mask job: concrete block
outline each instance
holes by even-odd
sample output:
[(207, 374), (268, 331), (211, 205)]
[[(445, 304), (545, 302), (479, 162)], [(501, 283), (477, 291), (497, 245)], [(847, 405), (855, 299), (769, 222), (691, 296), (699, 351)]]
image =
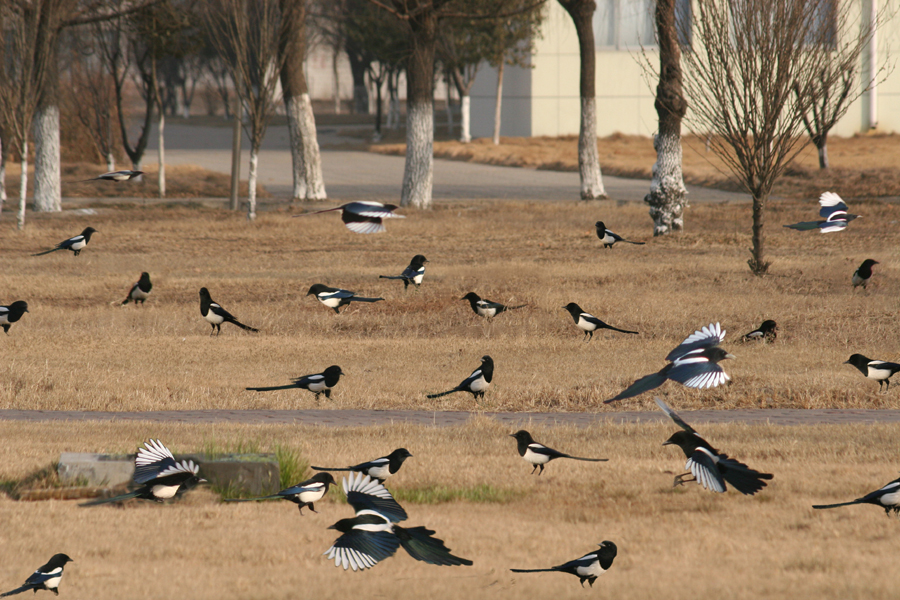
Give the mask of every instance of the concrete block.
[(109, 455), (89, 453), (74, 453), (66, 452), (61, 454), (58, 466), (58, 474), (61, 482), (68, 484), (80, 483), (95, 487), (99, 486), (112, 487), (130, 482), (134, 472), (134, 459), (124, 455)]

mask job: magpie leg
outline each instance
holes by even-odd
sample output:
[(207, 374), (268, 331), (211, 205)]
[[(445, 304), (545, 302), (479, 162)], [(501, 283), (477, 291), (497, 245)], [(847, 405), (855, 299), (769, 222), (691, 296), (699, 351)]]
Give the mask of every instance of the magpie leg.
[(677, 475), (674, 479), (673, 487), (676, 487), (690, 481), (696, 481), (690, 472), (679, 475)]
[(541, 467), (540, 468), (538, 475), (541, 475), (544, 469), (544, 465), (542, 464), (537, 466)]
[(534, 464), (533, 469), (531, 473), (533, 475), (535, 471), (538, 467), (540, 465)]

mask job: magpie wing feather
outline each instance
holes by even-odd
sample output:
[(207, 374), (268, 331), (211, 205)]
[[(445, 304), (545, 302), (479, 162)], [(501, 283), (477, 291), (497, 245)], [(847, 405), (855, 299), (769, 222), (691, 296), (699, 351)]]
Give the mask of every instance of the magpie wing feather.
[(659, 397), (655, 397), (655, 401), (662, 411), (684, 430), (690, 433), (697, 434), (697, 432), (688, 424), (672, 409), (661, 399)]
[(400, 544), (411, 557), (420, 561), (439, 566), (457, 566), (464, 565), (469, 566), (473, 564), (470, 560), (453, 555), (445, 545), (443, 541), (433, 536), (436, 532), (423, 527), (416, 527), (407, 529), (399, 526), (394, 526), (394, 531)]

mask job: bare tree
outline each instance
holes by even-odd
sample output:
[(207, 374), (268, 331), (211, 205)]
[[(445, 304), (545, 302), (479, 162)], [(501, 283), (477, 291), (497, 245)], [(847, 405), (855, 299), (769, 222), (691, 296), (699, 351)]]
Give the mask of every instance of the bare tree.
[(105, 161), (107, 171), (115, 171), (115, 146), (117, 139), (114, 133), (115, 103), (112, 79), (97, 59), (97, 53), (92, 36), (84, 35), (73, 40), (72, 47), (73, 60), (70, 68), (67, 89), (72, 99), (71, 103), (77, 119), (88, 132), (100, 159)]

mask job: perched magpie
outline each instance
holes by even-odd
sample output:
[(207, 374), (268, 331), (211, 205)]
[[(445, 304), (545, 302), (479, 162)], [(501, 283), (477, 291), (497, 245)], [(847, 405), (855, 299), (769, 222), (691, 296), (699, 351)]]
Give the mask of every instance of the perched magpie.
[(227, 311), (218, 304), (212, 301), (211, 297), (206, 287), (200, 288), (200, 311), (202, 316), (207, 322), (211, 324), (212, 330), (219, 336), (221, 323), (229, 322), (245, 330), (253, 332), (258, 332), (259, 330), (239, 322)]
[(312, 466), (311, 469), (319, 471), (349, 471), (361, 473), (367, 475), (383, 484), (388, 477), (397, 473), (406, 459), (413, 456), (406, 448), (400, 448), (395, 450), (388, 455), (383, 457), (377, 458), (371, 461), (348, 467), (336, 468), (329, 468)]
[(249, 387), (245, 390), (263, 392), (268, 391), (290, 389), (296, 388), (309, 390), (315, 394), (316, 401), (320, 394), (324, 394), (326, 398), (330, 398), (331, 389), (339, 382), (340, 377), (344, 374), (339, 366), (333, 365), (324, 370), (322, 373), (307, 375), (294, 379), (292, 384), (280, 386), (266, 387)]
[(27, 302), (20, 300), (12, 303), (8, 306), (0, 306), (0, 324), (7, 335), (12, 323), (16, 322), (22, 317), (25, 312), (29, 312), (28, 309)]
[(584, 582), (588, 581), (591, 587), (596, 579), (610, 569), (617, 554), (617, 547), (612, 541), (603, 541), (599, 546), (599, 550), (590, 552), (582, 557), (548, 569), (511, 569), (512, 572), (523, 573), (558, 571), (572, 574), (579, 577), (582, 588)]
[(581, 329), (587, 342), (591, 340), (594, 332), (598, 329), (608, 329), (619, 332), (629, 334), (637, 334), (638, 332), (620, 329), (609, 325), (599, 319), (588, 313), (583, 311), (577, 303), (572, 302), (561, 308), (568, 311), (573, 318), (577, 327)]
[(802, 222), (790, 225), (786, 225), (783, 227), (804, 231), (815, 229), (819, 229), (821, 233), (838, 232), (846, 228), (849, 222), (860, 216), (847, 213), (848, 208), (839, 195), (831, 192), (824, 192), (819, 199), (820, 207), (819, 215), (827, 220), (819, 221)]
[(886, 515), (889, 516), (892, 511), (900, 516), (900, 478), (892, 481), (881, 488), (853, 501), (827, 505), (815, 505), (811, 508), (818, 509), (827, 509), (857, 504), (872, 504), (884, 508)]
[(39, 590), (44, 590), (51, 591), (58, 596), (58, 588), (63, 574), (65, 563), (75, 561), (65, 554), (60, 553), (54, 555), (46, 564), (38, 568), (33, 574), (29, 576), (21, 587), (2, 594), (0, 594), (0, 597), (5, 597), (31, 590), (35, 593)]
[(279, 492), (276, 494), (262, 497), (243, 499), (225, 499), (225, 502), (242, 502), (271, 499), (285, 499), (297, 504), (302, 516), (302, 508), (307, 507), (315, 514), (314, 503), (324, 497), (327, 493), (330, 485), (337, 485), (331, 473), (318, 473), (311, 478)]
[(491, 318), (503, 312), (520, 308), (527, 306), (525, 305), (509, 306), (483, 299), (477, 293), (470, 292), (461, 298), (461, 300), (468, 300), (473, 311), (478, 315), (487, 318)]
[(427, 398), (435, 398), (444, 396), (459, 391), (467, 391), (471, 393), (475, 399), (484, 396), (484, 392), (489, 386), (491, 382), (493, 373), (493, 361), (490, 356), (486, 355), (481, 358), (481, 366), (475, 369), (470, 376), (453, 389), (443, 392), (435, 394), (427, 395)]
[(530, 433), (524, 430), (520, 430), (510, 436), (516, 438), (518, 453), (525, 460), (533, 465), (532, 475), (539, 467), (538, 475), (542, 474), (545, 465), (552, 460), (559, 458), (567, 458), (581, 461), (598, 462), (605, 462), (609, 459), (601, 459), (577, 457), (566, 454), (545, 446), (534, 441)]
[(860, 285), (865, 290), (873, 274), (872, 267), (877, 264), (881, 264), (879, 262), (872, 259), (866, 259), (854, 273), (852, 277), (853, 290)]
[(60, 250), (70, 250), (74, 252), (74, 256), (78, 256), (83, 248), (84, 249), (89, 242), (93, 233), (98, 232), (91, 227), (86, 227), (82, 233), (76, 236), (59, 243), (56, 247), (46, 251), (34, 254), (31, 256), (39, 256), (48, 254)]
[(611, 248), (618, 242), (623, 242), (636, 245), (644, 245), (646, 242), (636, 242), (627, 240), (615, 233), (607, 229), (603, 221), (597, 221), (595, 224), (597, 236), (603, 244), (604, 248)]
[(365, 302), (372, 303), (384, 300), (383, 298), (371, 298), (356, 296), (355, 292), (326, 286), (322, 284), (314, 284), (309, 289), (307, 295), (315, 295), (316, 299), (326, 306), (333, 309), (339, 315), (339, 308), (354, 302)]
[(393, 555), (401, 546), (413, 559), (440, 566), (472, 565), (472, 561), (452, 555), (441, 539), (433, 537), (435, 532), (424, 527), (405, 528), (395, 524), (407, 519), (407, 515), (383, 485), (359, 472), (342, 481), (347, 500), (357, 514), (354, 518), (343, 519), (328, 528), (338, 530), (342, 534), (324, 554), (329, 560), (334, 559), (336, 566), (356, 571), (373, 567), (379, 562)]
[(884, 385), (885, 393), (889, 388), (890, 383), (889, 379), (900, 370), (900, 364), (870, 359), (860, 354), (853, 354), (844, 364), (849, 364), (855, 367), (866, 377), (879, 383), (879, 391)]
[(399, 207), (395, 205), (371, 201), (354, 201), (335, 208), (297, 215), (294, 217), (306, 216), (340, 210), (342, 211), (341, 217), (347, 228), (354, 232), (364, 234), (385, 232), (382, 220), (388, 218), (406, 218), (402, 215), (392, 213)]
[(159, 441), (151, 439), (139, 450), (135, 459), (135, 472), (133, 478), (134, 483), (141, 486), (131, 492), (111, 498), (99, 498), (79, 505), (82, 506), (91, 506), (127, 500), (133, 498), (152, 500), (159, 502), (174, 497), (181, 486), (191, 486), (207, 481), (198, 477), (199, 466), (191, 460), (176, 462), (170, 450)]
[(142, 272), (138, 281), (133, 284), (126, 298), (121, 304), (124, 305), (131, 301), (134, 301), (135, 305), (141, 304), (142, 305), (149, 296), (152, 289), (152, 285), (149, 274), (146, 272)]
[[(722, 493), (726, 491), (726, 481), (744, 495), (754, 495), (767, 485), (764, 480), (773, 480), (773, 475), (759, 472), (715, 449), (657, 396), (656, 403), (673, 421), (684, 430), (673, 434), (663, 445), (678, 445), (687, 457), (686, 469), (690, 472), (675, 477), (674, 486), (680, 485), (688, 481), (695, 480), (707, 490)], [(688, 475), (693, 475), (693, 479), (685, 479)]]
[(414, 256), (408, 267), (404, 270), (400, 276), (387, 276), (381, 275), (380, 278), (399, 280), (404, 281), (404, 289), (406, 290), (409, 284), (413, 284), (418, 288), (422, 282), (425, 271), (425, 263), (429, 262), (424, 256), (419, 254)]
[(97, 180), (105, 180), (117, 182), (121, 182), (130, 180), (144, 174), (144, 171), (130, 170), (119, 170), (121, 171), (108, 172), (91, 179), (82, 180), (79, 182), (85, 182)]
[(777, 323), (773, 320), (764, 320), (758, 328), (744, 335), (741, 339), (742, 342), (754, 341), (755, 340), (763, 340), (767, 342), (775, 342), (777, 335)]
[(686, 339), (665, 358), (671, 362), (658, 372), (641, 378), (615, 397), (604, 402), (608, 403), (633, 397), (660, 386), (669, 378), (688, 387), (704, 389), (718, 386), (731, 379), (718, 364), (721, 360), (736, 358), (718, 346), (724, 339), (726, 332), (721, 328), (718, 322), (696, 331)]

